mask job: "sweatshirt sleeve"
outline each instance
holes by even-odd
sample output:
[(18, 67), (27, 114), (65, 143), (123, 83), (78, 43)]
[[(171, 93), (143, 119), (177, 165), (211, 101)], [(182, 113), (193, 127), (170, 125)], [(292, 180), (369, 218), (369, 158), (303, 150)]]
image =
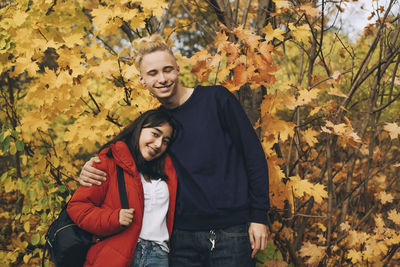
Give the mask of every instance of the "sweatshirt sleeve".
[(253, 222), (266, 224), (267, 220), (267, 212), (270, 206), (269, 199), (269, 181), (268, 166), (263, 149), (256, 133), (240, 103), (233, 94), (224, 88), (224, 99), (221, 110), (221, 118), (223, 126), (230, 135), (234, 143), (242, 154), (244, 159), (248, 177), (249, 195), (251, 209), (250, 222)]
[(107, 180), (99, 186), (93, 185), (90, 187), (80, 186), (71, 199), (67, 207), (67, 211), (73, 221), (81, 228), (89, 232), (99, 236), (109, 236), (123, 230), (123, 228), (119, 223), (119, 213), (120, 209), (115, 209), (102, 205), (103, 202), (107, 193), (110, 180), (108, 166), (111, 160), (104, 155), (100, 154), (101, 163), (93, 166), (107, 173)]

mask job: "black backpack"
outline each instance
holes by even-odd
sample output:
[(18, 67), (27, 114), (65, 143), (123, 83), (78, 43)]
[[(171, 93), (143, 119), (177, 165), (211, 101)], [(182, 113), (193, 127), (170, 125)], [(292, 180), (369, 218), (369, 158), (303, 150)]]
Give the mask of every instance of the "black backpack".
[[(61, 212), (56, 219), (50, 226), (45, 236), (46, 242), (42, 259), (42, 267), (44, 267), (44, 263), (46, 250), (49, 251), (51, 261), (53, 261), (56, 267), (76, 267), (83, 266), (90, 246), (103, 239), (94, 240), (94, 235), (78, 227), (71, 219), (66, 210), (68, 203), (63, 208)], [(121, 206), (124, 209), (129, 209), (126, 190), (123, 171), (122, 168), (117, 165), (117, 170), (118, 184)]]

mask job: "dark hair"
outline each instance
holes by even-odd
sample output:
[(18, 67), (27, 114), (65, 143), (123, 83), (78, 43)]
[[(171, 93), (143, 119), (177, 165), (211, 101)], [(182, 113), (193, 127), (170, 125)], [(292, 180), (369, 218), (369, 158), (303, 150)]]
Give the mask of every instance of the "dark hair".
[[(159, 109), (155, 109), (146, 111), (133, 121), (130, 125), (125, 128), (113, 139), (104, 145), (100, 150), (105, 148), (118, 141), (122, 141), (126, 143), (131, 153), (136, 165), (138, 171), (150, 177), (150, 179), (156, 179), (160, 178), (165, 180), (167, 177), (164, 170), (164, 166), (166, 153), (151, 161), (146, 161), (141, 154), (139, 147), (139, 139), (142, 128), (150, 128), (162, 125), (162, 124), (167, 123), (172, 127), (171, 144), (176, 136), (177, 122), (172, 118), (170, 114), (163, 110)], [(112, 157), (111, 149), (109, 150), (106, 156)]]

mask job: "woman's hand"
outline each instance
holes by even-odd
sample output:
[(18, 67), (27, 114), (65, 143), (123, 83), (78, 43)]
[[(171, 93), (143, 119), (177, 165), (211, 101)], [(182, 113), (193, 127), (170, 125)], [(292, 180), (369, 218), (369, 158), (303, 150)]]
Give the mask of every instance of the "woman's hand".
[(93, 167), (92, 166), (92, 162), (99, 163), (101, 162), (99, 158), (97, 157), (92, 157), (90, 160), (85, 163), (79, 177), (79, 181), (82, 186), (86, 186), (89, 187), (93, 185), (101, 185), (101, 182), (106, 180), (106, 173), (100, 170)]
[(133, 219), (134, 209), (132, 208), (130, 209), (121, 209), (119, 213), (119, 221), (120, 225), (124, 226), (128, 226), (132, 223)]

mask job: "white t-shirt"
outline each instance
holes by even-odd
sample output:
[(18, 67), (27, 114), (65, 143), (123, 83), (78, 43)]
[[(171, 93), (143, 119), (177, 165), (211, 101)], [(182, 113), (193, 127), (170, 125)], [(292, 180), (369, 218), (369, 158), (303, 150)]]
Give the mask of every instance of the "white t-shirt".
[(142, 180), (144, 195), (144, 212), (142, 224), (142, 228), (140, 233), (139, 238), (146, 240), (155, 242), (159, 244), (163, 250), (169, 252), (167, 243), (169, 239), (169, 235), (166, 222), (166, 216), (168, 211), (169, 203), (169, 194), (168, 187), (165, 181), (160, 179), (156, 180), (151, 180), (151, 183), (145, 180), (142, 174), (140, 174)]

